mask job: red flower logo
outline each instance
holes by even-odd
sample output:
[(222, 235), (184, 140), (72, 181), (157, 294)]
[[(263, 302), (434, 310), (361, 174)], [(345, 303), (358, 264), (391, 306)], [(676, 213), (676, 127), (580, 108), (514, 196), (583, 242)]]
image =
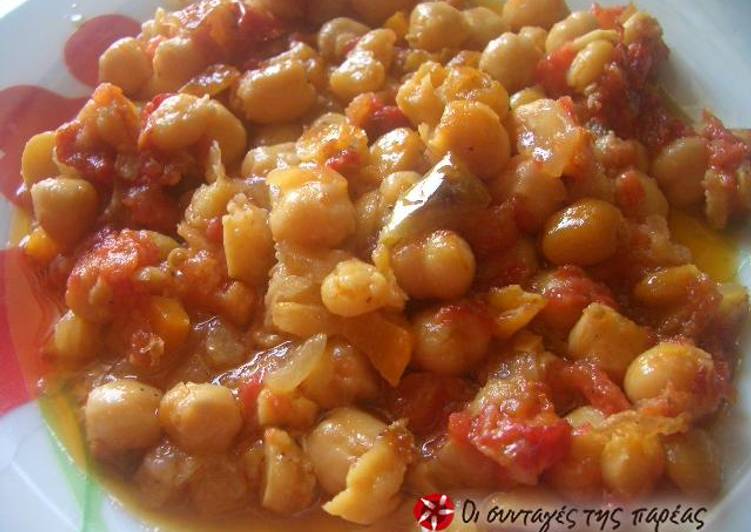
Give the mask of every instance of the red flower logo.
[(455, 511), (455, 505), (451, 498), (444, 494), (435, 493), (423, 497), (418, 500), (413, 509), (413, 513), (423, 532), (428, 531), (433, 532), (446, 529), (451, 523), (454, 517)]

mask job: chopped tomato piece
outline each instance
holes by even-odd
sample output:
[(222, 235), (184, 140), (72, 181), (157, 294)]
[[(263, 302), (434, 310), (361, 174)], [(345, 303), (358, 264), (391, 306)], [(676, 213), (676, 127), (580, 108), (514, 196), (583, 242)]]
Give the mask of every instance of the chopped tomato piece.
[(579, 361), (565, 367), (558, 375), (564, 383), (578, 390), (589, 402), (593, 406), (607, 415), (614, 414), (626, 410), (631, 406), (620, 387), (611, 380), (605, 371), (588, 361)]
[(555, 98), (559, 97), (568, 93), (570, 89), (566, 77), (569, 69), (577, 53), (575, 49), (570, 45), (565, 45), (547, 56), (538, 63), (536, 74), (537, 82), (544, 87), (547, 94)]
[(463, 407), (464, 403), (473, 397), (475, 390), (468, 381), (455, 377), (447, 377), (425, 372), (417, 372), (404, 376), (396, 388), (390, 389), (387, 398), (387, 405), (396, 418), (407, 418), (410, 430), (419, 435), (428, 435), (437, 429), (445, 426), (450, 413)]

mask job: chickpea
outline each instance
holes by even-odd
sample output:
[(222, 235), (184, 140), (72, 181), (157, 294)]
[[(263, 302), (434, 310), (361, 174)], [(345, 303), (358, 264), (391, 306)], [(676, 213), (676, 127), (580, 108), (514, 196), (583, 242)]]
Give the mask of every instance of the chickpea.
[(345, 58), (347, 52), (350, 48), (352, 43), (367, 33), (369, 29), (367, 26), (350, 18), (340, 17), (329, 21), (324, 24), (319, 31), (317, 40), (318, 44), (318, 50), (325, 59), (332, 62), (339, 62)]
[(652, 162), (651, 173), (656, 179), (671, 205), (682, 208), (692, 206), (701, 202), (704, 197), (704, 189), (702, 184), (709, 162), (709, 153), (706, 139), (699, 137), (685, 137), (676, 140), (666, 146)]
[(406, 38), (410, 46), (432, 52), (439, 51), (445, 48), (460, 48), (469, 35), (469, 27), (467, 22), (460, 11), (444, 1), (423, 2), (416, 6), (411, 13), (409, 31)]
[[(596, 431), (575, 431), (572, 435), (569, 449), (567, 455), (560, 461), (553, 465), (547, 473), (547, 477), (551, 485), (564, 497), (585, 501), (602, 495), (602, 479), (601, 456), (607, 441), (607, 437)], [(592, 414), (578, 414), (576, 413), (590, 407), (583, 407), (565, 417), (573, 425), (578, 422), (595, 426), (591, 421), (598, 421), (604, 417), (598, 410), (599, 416)], [(582, 422), (576, 419), (577, 414), (587, 419)]]
[(31, 196), (34, 214), (38, 222), (55, 243), (65, 248), (69, 248), (76, 244), (89, 230), (94, 222), (98, 213), (99, 199), (95, 188), (87, 181), (77, 178), (59, 177), (45, 179), (33, 185), (31, 189)]
[(319, 483), (325, 492), (333, 495), (345, 489), (347, 474), (352, 463), (373, 446), (378, 435), (386, 429), (386, 424), (371, 415), (351, 407), (342, 407), (330, 411), (314, 430), (308, 434), (304, 442), (304, 448), (313, 466)]
[(592, 303), (586, 308), (570, 333), (568, 343), (568, 350), (569, 356), (575, 359), (588, 359), (593, 361), (604, 370), (617, 382), (621, 382), (631, 362), (640, 354), (653, 344), (647, 331), (608, 306), (597, 303)]
[(719, 491), (721, 484), (721, 476), (720, 459), (714, 443), (706, 432), (700, 429), (693, 429), (686, 433), (669, 436), (664, 442), (667, 461), (667, 475), (673, 483), (689, 496), (698, 497), (709, 497), (714, 495)]
[(216, 141), (221, 151), (222, 161), (228, 165), (232, 165), (240, 159), (247, 149), (247, 133), (245, 128), (241, 121), (225, 107), (216, 100), (209, 100), (208, 107), (211, 114), (203, 136), (210, 141)]
[(187, 94), (176, 94), (165, 99), (155, 111), (149, 115), (141, 135), (141, 143), (148, 141), (160, 150), (169, 151), (175, 151), (195, 144), (204, 134), (212, 118), (213, 109), (209, 105), (209, 98), (200, 98)]
[(263, 124), (284, 123), (294, 121), (308, 112), (315, 103), (317, 98), (317, 92), (314, 86), (310, 83), (304, 64), (298, 60), (289, 60), (269, 65), (264, 68), (247, 72), (238, 82), (236, 95), (240, 107), (246, 119), (252, 122)]
[(608, 62), (612, 59), (614, 48), (613, 44), (605, 40), (597, 40), (590, 43), (584, 48), (578, 52), (567, 73), (567, 84), (582, 94), (588, 86), (599, 78)]
[(434, 126), (439, 122), (444, 108), (444, 103), (437, 93), (437, 89), (446, 77), (444, 66), (431, 61), (422, 63), (419, 68), (400, 88), (397, 94), (396, 101), (400, 109), (410, 120), (415, 127), (423, 123)]
[(566, 187), (560, 179), (552, 178), (542, 170), (534, 160), (521, 156), (517, 156), (512, 159), (506, 170), (501, 173), (499, 177), (490, 183), (491, 194), (498, 202), (512, 200), (517, 203), (519, 212), (524, 213), (522, 229), (529, 232), (537, 232), (551, 215), (558, 210), (565, 200), (567, 195)]
[(275, 428), (265, 430), (264, 437), (264, 453), (261, 498), (261, 506), (281, 514), (288, 515), (304, 510), (312, 504), (315, 498), (315, 490), (316, 480), (311, 463), (293, 438), (285, 431)]
[(419, 299), (442, 299), (449, 300), (461, 297), (467, 292), (473, 281), (475, 272), (475, 259), (471, 248), (462, 237), (451, 231), (439, 230), (418, 241), (399, 248), (392, 257), (392, 266), (399, 284), (411, 297)]
[(426, 310), (417, 315), (413, 322), (415, 345), (413, 356), (414, 363), (418, 368), (444, 375), (460, 376), (471, 370), (485, 356), (491, 337), (491, 330), (486, 317), (465, 302)]
[(547, 97), (543, 88), (537, 85), (520, 90), (513, 94), (510, 99), (510, 105), (513, 110), (519, 107)]
[(21, 171), (25, 185), (28, 189), (35, 183), (39, 182), (45, 178), (57, 176), (60, 172), (54, 160), (54, 152), (56, 139), (56, 135), (54, 131), (47, 131), (33, 136), (27, 142), (23, 151), (21, 163)]
[(460, 100), (471, 100), (489, 105), (502, 121), (507, 116), (509, 107), (509, 97), (504, 87), (485, 73), (473, 67), (456, 66), (446, 69), (446, 77), (438, 90), (438, 94), (445, 103)]
[(516, 32), (525, 26), (538, 26), (548, 30), (557, 22), (565, 18), (570, 13), (564, 0), (508, 0), (505, 4), (503, 10), (503, 18), (507, 26), (512, 31)]
[[(628, 170), (616, 178), (616, 198), (619, 206), (626, 216), (642, 219), (654, 215), (666, 218), (669, 212), (669, 204), (659, 187), (656, 180), (637, 170)], [(636, 185), (641, 197), (637, 196), (636, 202), (628, 192), (621, 194), (621, 185), (627, 190)]]
[(249, 150), (244, 159), (241, 168), (241, 172), (244, 177), (265, 177), (274, 170), (280, 168), (285, 168), (298, 165), (300, 161), (296, 151), (296, 146), (294, 142), (288, 142), (267, 146), (260, 146), (253, 149)]
[(109, 82), (123, 89), (124, 94), (131, 96), (135, 95), (148, 83), (152, 75), (152, 64), (149, 57), (135, 38), (125, 37), (113, 43), (99, 58), (99, 82)]
[(518, 33), (518, 35), (531, 41), (535, 46), (539, 50), (544, 54), (545, 50), (545, 43), (547, 35), (547, 32), (542, 28), (534, 26), (524, 26)]
[(332, 92), (341, 100), (350, 101), (358, 95), (369, 92), (376, 92), (382, 88), (386, 80), (386, 70), (384, 64), (378, 60), (373, 52), (360, 50), (355, 53), (351, 53), (344, 62), (331, 75), (329, 81)]
[(272, 200), (273, 206), (269, 221), (272, 234), (277, 242), (284, 241), (302, 245), (332, 247), (341, 243), (355, 229), (355, 209), (349, 197), (347, 182), (340, 174), (328, 168), (304, 169), (299, 166), (286, 169), (276, 170), (268, 175), (267, 182), (272, 187)]
[(414, 130), (407, 128), (397, 128), (380, 137), (370, 148), (370, 160), (377, 170), (380, 176), (387, 176), (396, 172), (423, 170), (426, 164), (425, 153), (426, 147), (419, 134)]
[(473, 173), (483, 179), (489, 179), (496, 176), (506, 165), (510, 158), (510, 141), (507, 133), (494, 111), (488, 106), (479, 102), (461, 100), (451, 102), (447, 105), (439, 123), (429, 142), (431, 149), (440, 156), (452, 151), (465, 162)]
[(597, 19), (591, 11), (576, 11), (563, 20), (553, 25), (548, 34), (545, 43), (545, 51), (549, 54), (555, 51), (574, 39), (597, 29), (599, 25)]
[(499, 36), (506, 31), (506, 26), (501, 16), (490, 9), (481, 6), (463, 11), (463, 15), (467, 23), (469, 36), (467, 40), (464, 44), (465, 47), (474, 50), (483, 50), (488, 43)]
[(300, 391), (324, 409), (329, 409), (359, 402), (363, 400), (374, 400), (380, 392), (380, 382), (374, 369), (365, 354), (341, 339), (328, 339), (323, 355), (310, 373), (300, 386)]
[(580, 407), (567, 414), (565, 418), (573, 428), (579, 428), (587, 426), (596, 427), (600, 425), (605, 421), (606, 417), (604, 413), (596, 408), (588, 405)]
[(367, 23), (374, 26), (382, 24), (394, 13), (401, 10), (408, 10), (414, 5), (416, 0), (379, 0), (374, 2), (373, 0), (352, 0), (352, 7), (356, 14)]
[(199, 73), (208, 65), (208, 61), (199, 45), (192, 39), (185, 37), (172, 37), (159, 43), (154, 53), (153, 62), (154, 77), (152, 91), (156, 93), (177, 91), (183, 85)]
[(402, 294), (387, 278), (372, 265), (356, 259), (339, 262), (336, 267), (323, 281), (321, 287), (321, 294), (322, 300), (327, 309), (334, 314), (346, 317), (352, 317), (368, 313), (383, 307), (402, 307), (404, 300)]
[(662, 35), (662, 29), (656, 19), (647, 13), (641, 11), (637, 11), (626, 20), (623, 24), (623, 43), (628, 46), (641, 39), (659, 39)]
[(702, 393), (697, 391), (697, 383), (703, 377), (714, 375), (715, 371), (714, 363), (710, 354), (697, 347), (691, 345), (668, 342), (663, 342), (638, 356), (629, 366), (624, 379), (624, 389), (629, 399), (633, 402), (659, 397), (669, 386), (673, 392), (681, 392), (692, 395)]
[(643, 497), (650, 493), (663, 473), (665, 465), (665, 453), (659, 438), (651, 434), (644, 434), (638, 431), (629, 431), (625, 433), (616, 433), (603, 449), (601, 459), (602, 477), (605, 485), (613, 494), (622, 499), (633, 499)]
[(512, 33), (507, 32), (489, 43), (483, 52), (480, 62), (480, 69), (486, 72), (502, 84), (506, 90), (513, 93), (533, 84), (537, 65), (543, 55), (531, 40)]
[(633, 297), (640, 303), (652, 307), (669, 307), (683, 303), (690, 296), (692, 288), (704, 280), (705, 276), (693, 263), (680, 266), (662, 268), (648, 275), (633, 288)]
[(102, 335), (98, 324), (84, 320), (69, 310), (55, 323), (51, 345), (51, 351), (57, 358), (64, 362), (78, 363), (95, 357), (101, 345)]
[(268, 225), (268, 211), (251, 204), (245, 195), (238, 195), (230, 201), (227, 207), (228, 214), (222, 217), (223, 237), (223, 243), (229, 276), (253, 286), (261, 285), (267, 280), (269, 271), (274, 262), (274, 251), (272, 235)]
[(162, 435), (157, 413), (162, 395), (160, 390), (133, 380), (117, 380), (94, 388), (89, 394), (84, 409), (84, 417), (88, 442), (95, 454), (106, 456), (126, 451), (145, 449), (157, 443)]
[(159, 408), (159, 419), (166, 432), (183, 448), (190, 452), (221, 452), (229, 449), (242, 426), (243, 420), (240, 408), (229, 389), (219, 385), (209, 384), (196, 384), (190, 383), (178, 383), (163, 396)]
[(384, 68), (388, 70), (392, 63), (394, 55), (394, 48), (397, 38), (395, 33), (392, 30), (383, 28), (370, 31), (364, 35), (358, 40), (353, 53), (361, 51), (371, 52), (379, 62), (383, 64)]
[(622, 222), (621, 212), (615, 207), (605, 201), (594, 199), (583, 199), (563, 209), (551, 217), (544, 228), (542, 240), (542, 251), (546, 258), (556, 265), (572, 264), (582, 266), (589, 266), (602, 262), (615, 254), (618, 242), (619, 229)]
[(384, 205), (392, 207), (401, 196), (413, 186), (422, 179), (422, 175), (416, 172), (408, 171), (399, 171), (386, 176), (379, 187), (379, 194)]

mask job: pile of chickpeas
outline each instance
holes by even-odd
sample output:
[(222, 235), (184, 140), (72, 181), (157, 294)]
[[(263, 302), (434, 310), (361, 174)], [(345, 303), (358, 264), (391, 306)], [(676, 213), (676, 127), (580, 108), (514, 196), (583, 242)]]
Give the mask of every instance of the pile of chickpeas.
[[(83, 428), (93, 456), (135, 484), (149, 505), (189, 507), (213, 516), (256, 507), (288, 516), (319, 505), (329, 514), (360, 524), (377, 523), (400, 505), (406, 495), (465, 489), (511, 490), (538, 483), (576, 501), (609, 498), (630, 501), (673, 486), (692, 496), (712, 496), (720, 487), (719, 455), (706, 428), (728, 396), (736, 338), (749, 308), (745, 287), (710, 277), (693, 264), (690, 250), (673, 240), (667, 219), (674, 209), (685, 209), (723, 228), (746, 199), (735, 190), (713, 186), (712, 140), (697, 129), (656, 149), (581, 118), (606, 72), (618, 67), (618, 54), (635, 44), (662, 43), (658, 21), (635, 8), (570, 12), (563, 0), (246, 0), (203, 0), (173, 13), (159, 9), (137, 37), (118, 40), (100, 57), (100, 85), (74, 121), (30, 139), (23, 154), (23, 176), (35, 222), (22, 246), (66, 311), (54, 326), (45, 352), (62, 370), (81, 406)], [(565, 95), (548, 94), (539, 66), (566, 53), (570, 60), (559, 73)], [(741, 193), (751, 175), (747, 159), (734, 175)]]

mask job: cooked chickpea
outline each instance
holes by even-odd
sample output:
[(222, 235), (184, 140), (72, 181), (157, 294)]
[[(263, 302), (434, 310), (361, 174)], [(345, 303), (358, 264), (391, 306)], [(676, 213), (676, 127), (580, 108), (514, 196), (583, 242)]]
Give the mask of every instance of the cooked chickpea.
[(465, 303), (450, 305), (426, 310), (417, 315), (413, 321), (413, 327), (415, 338), (413, 361), (418, 368), (444, 375), (463, 375), (472, 369), (485, 356), (491, 337), (491, 331), (487, 318), (476, 309)]
[(72, 247), (89, 231), (98, 214), (99, 199), (95, 188), (87, 181), (77, 178), (60, 177), (43, 179), (31, 187), (31, 196), (34, 214), (38, 222), (55, 243), (64, 248)]
[(344, 407), (331, 410), (315, 429), (306, 436), (304, 448), (313, 465), (319, 483), (326, 492), (333, 495), (345, 489), (347, 474), (352, 463), (374, 445), (377, 436), (386, 429), (386, 424), (371, 415), (351, 407)]
[[(628, 170), (616, 178), (616, 197), (618, 205), (627, 217), (643, 218), (656, 215), (667, 219), (669, 211), (669, 205), (667, 200), (657, 184), (656, 180), (637, 170)], [(627, 192), (622, 194), (618, 191), (622, 183), (627, 188), (635, 185), (639, 194), (635, 199)]]
[(28, 140), (23, 150), (21, 162), (21, 171), (24, 183), (29, 188), (34, 184), (46, 178), (57, 176), (60, 172), (54, 160), (55, 141), (56, 137), (55, 132), (49, 131), (35, 135)]
[(272, 234), (277, 242), (284, 241), (305, 245), (329, 247), (336, 246), (355, 230), (355, 209), (349, 197), (347, 181), (338, 173), (328, 168), (306, 169), (299, 167), (276, 170), (268, 176), (267, 181), (272, 189), (273, 206), (269, 221)]
[(72, 363), (82, 362), (95, 356), (101, 346), (102, 334), (98, 324), (90, 322), (79, 317), (69, 310), (58, 320), (54, 327), (52, 341), (50, 347), (53, 355), (63, 362)]
[(460, 100), (469, 100), (486, 104), (496, 113), (501, 121), (507, 116), (509, 107), (509, 97), (504, 87), (498, 82), (494, 80), (487, 74), (473, 67), (457, 66), (446, 69), (446, 77), (438, 90), (438, 94), (445, 103)]
[(247, 147), (247, 133), (244, 126), (240, 120), (218, 101), (214, 100), (209, 100), (208, 105), (210, 116), (203, 137), (209, 141), (216, 141), (220, 148), (223, 162), (228, 165), (232, 165), (238, 161), (246, 151)]
[(554, 24), (548, 33), (545, 43), (545, 50), (548, 54), (555, 51), (574, 39), (597, 29), (598, 25), (597, 19), (591, 11), (576, 11), (563, 20)]
[(452, 151), (465, 162), (473, 173), (483, 179), (489, 179), (496, 176), (510, 160), (510, 143), (508, 134), (494, 111), (484, 103), (462, 100), (451, 102), (447, 105), (439, 123), (429, 142), (431, 149), (441, 156)]
[(501, 83), (506, 90), (512, 93), (520, 90), (533, 84), (538, 63), (543, 56), (542, 51), (538, 49), (531, 40), (512, 33), (507, 32), (489, 43), (483, 52), (480, 61), (480, 69), (488, 73), (495, 79)]
[(405, 37), (412, 47), (434, 52), (446, 48), (459, 48), (470, 34), (468, 24), (460, 11), (446, 2), (440, 1), (419, 3), (411, 12), (409, 31)]
[(519, 36), (520, 36), (529, 40), (542, 52), (545, 53), (545, 43), (547, 35), (547, 32), (542, 28), (534, 26), (525, 26), (518, 32)]
[(425, 156), (425, 144), (417, 132), (408, 128), (397, 128), (380, 137), (370, 148), (370, 156), (371, 162), (382, 176), (387, 176), (395, 172), (422, 170), (426, 163)]
[(229, 449), (242, 426), (243, 420), (240, 408), (229, 389), (219, 385), (189, 383), (178, 383), (163, 396), (159, 408), (159, 419), (164, 430), (183, 448), (191, 452), (220, 452)]
[(690, 295), (692, 288), (702, 281), (704, 275), (694, 264), (685, 264), (685, 265), (663, 268), (657, 270), (644, 277), (633, 289), (633, 295), (636, 301), (647, 306), (659, 308), (669, 307), (683, 303)]
[(511, 31), (518, 31), (525, 26), (538, 26), (547, 30), (557, 22), (563, 19), (570, 13), (564, 0), (508, 0), (505, 4), (503, 10), (503, 19)]
[(187, 94), (176, 94), (165, 99), (155, 111), (149, 115), (141, 136), (141, 142), (149, 142), (159, 149), (169, 152), (178, 150), (195, 144), (204, 134), (212, 118), (213, 111), (209, 104), (208, 98), (200, 98)]
[(135, 95), (145, 86), (152, 76), (152, 64), (150, 58), (143, 49), (139, 41), (131, 37), (125, 37), (112, 44), (99, 58), (99, 81), (104, 82), (109, 82), (122, 88), (124, 93), (130, 96)]
[(107, 456), (125, 451), (145, 449), (157, 443), (161, 435), (161, 429), (157, 413), (162, 395), (160, 390), (133, 380), (117, 380), (94, 388), (89, 394), (84, 409), (84, 417), (88, 442), (95, 454)]
[(577, 323), (570, 333), (568, 343), (568, 352), (570, 357), (576, 359), (588, 359), (593, 361), (604, 370), (617, 382), (621, 382), (631, 362), (640, 354), (652, 345), (651, 338), (647, 330), (639, 326), (610, 307), (599, 303), (592, 303), (585, 309)]
[[(564, 497), (584, 501), (590, 500), (601, 495), (603, 481), (602, 477), (601, 456), (607, 441), (607, 437), (597, 431), (576, 431), (572, 434), (569, 449), (565, 457), (551, 467), (547, 474), (550, 484)], [(583, 407), (565, 417), (575, 427), (586, 425), (596, 426), (604, 417), (598, 410), (599, 415), (592, 413), (578, 414), (578, 412), (590, 407)], [(578, 416), (585, 417), (579, 421)]]
[(433, 127), (439, 122), (444, 109), (444, 103), (437, 93), (437, 89), (446, 77), (446, 72), (443, 66), (432, 61), (428, 61), (421, 64), (417, 71), (400, 87), (396, 97), (396, 101), (400, 110), (407, 116), (416, 128), (424, 122)]
[(152, 91), (155, 93), (176, 91), (193, 77), (201, 72), (208, 63), (201, 48), (194, 40), (187, 37), (172, 37), (159, 43), (155, 50), (153, 60), (153, 67), (154, 75)]
[(392, 64), (394, 53), (394, 47), (397, 39), (396, 35), (392, 30), (380, 28), (370, 31), (364, 35), (358, 40), (353, 52), (354, 53), (361, 51), (371, 52), (379, 62), (383, 64), (384, 68), (388, 70)]
[(248, 151), (242, 163), (241, 172), (244, 177), (266, 177), (269, 173), (278, 168), (284, 168), (298, 165), (300, 161), (296, 151), (296, 146), (294, 142), (285, 142), (287, 143), (276, 144), (268, 146), (259, 146)]
[(625, 433), (616, 433), (605, 446), (602, 452), (601, 461), (602, 477), (605, 485), (616, 497), (627, 500), (643, 497), (650, 493), (663, 473), (665, 465), (665, 455), (663, 447), (657, 436), (634, 431), (629, 431)]
[(670, 480), (687, 495), (697, 497), (711, 497), (719, 491), (721, 483), (721, 477), (720, 458), (714, 442), (706, 432), (700, 429), (693, 429), (686, 433), (669, 436), (664, 440), (667, 462), (667, 475)]
[(340, 17), (328, 21), (324, 24), (319, 31), (317, 40), (318, 44), (318, 49), (322, 56), (329, 61), (336, 62), (343, 60), (347, 52), (351, 47), (352, 43), (367, 33), (370, 30), (367, 26), (350, 18)]
[(317, 91), (309, 80), (304, 64), (298, 60), (289, 60), (269, 65), (264, 68), (247, 72), (238, 83), (236, 95), (240, 106), (247, 120), (261, 124), (267, 124), (291, 122), (301, 117), (315, 104), (317, 97)]
[(403, 305), (403, 298), (398, 289), (380, 272), (372, 265), (356, 259), (339, 262), (336, 267), (323, 281), (321, 287), (321, 294), (322, 300), (327, 309), (334, 314), (346, 317), (353, 317), (373, 311), (383, 307), (399, 307)]
[(588, 44), (585, 48), (578, 52), (567, 73), (567, 84), (582, 94), (588, 86), (599, 78), (608, 62), (612, 59), (614, 48), (613, 44), (605, 40), (598, 40)]
[(521, 106), (522, 106), (547, 97), (542, 87), (536, 85), (521, 90), (513, 94), (510, 99), (510, 105), (513, 110)]
[(624, 44), (629, 45), (634, 43), (641, 39), (652, 39), (659, 38), (662, 34), (662, 29), (660, 25), (654, 17), (642, 11), (637, 11), (626, 20), (623, 24), (623, 40)]
[(285, 431), (275, 428), (265, 430), (264, 437), (264, 453), (261, 495), (261, 505), (265, 508), (284, 515), (289, 515), (304, 510), (314, 502), (316, 480), (311, 463), (293, 438)]
[(355, 53), (351, 53), (347, 58), (331, 75), (329, 81), (332, 92), (341, 100), (348, 101), (361, 94), (380, 90), (386, 81), (386, 69), (383, 63), (379, 61), (373, 52), (360, 50)]
[(268, 278), (269, 271), (274, 262), (274, 252), (272, 235), (268, 225), (268, 211), (251, 204), (244, 195), (238, 195), (230, 201), (227, 207), (228, 214), (223, 216), (222, 220), (223, 234), (223, 242), (228, 274), (231, 278), (239, 280), (254, 286), (263, 284)]
[(599, 263), (611, 257), (616, 251), (622, 218), (620, 211), (609, 203), (595, 199), (583, 199), (563, 209), (551, 217), (544, 228), (542, 240), (542, 251), (546, 258), (556, 265), (570, 264), (588, 266)]
[(488, 43), (499, 36), (506, 31), (506, 26), (501, 16), (487, 7), (480, 6), (463, 11), (463, 15), (467, 23), (469, 36), (464, 46), (470, 49), (477, 50), (483, 50)]
[(706, 139), (699, 137), (686, 137), (675, 140), (665, 147), (652, 162), (651, 173), (656, 179), (671, 205), (678, 207), (689, 207), (700, 203), (704, 197), (704, 189), (702, 184), (709, 162), (709, 152)]
[(604, 413), (596, 408), (591, 406), (582, 406), (569, 413), (565, 416), (566, 419), (573, 428), (580, 428), (588, 425), (591, 427), (596, 427), (600, 425), (605, 421), (606, 417)]
[(392, 264), (398, 283), (411, 297), (419, 299), (443, 299), (448, 300), (458, 298), (465, 294), (473, 282), (475, 271), (475, 259), (471, 248), (462, 237), (451, 231), (439, 230), (418, 241), (401, 247), (393, 254)]
[(698, 394), (696, 384), (702, 376), (709, 376), (715, 373), (714, 363), (710, 354), (695, 346), (670, 342), (663, 342), (639, 355), (629, 366), (624, 379), (624, 389), (629, 399), (633, 402), (659, 397), (669, 386), (673, 392), (683, 392), (689, 394)]

